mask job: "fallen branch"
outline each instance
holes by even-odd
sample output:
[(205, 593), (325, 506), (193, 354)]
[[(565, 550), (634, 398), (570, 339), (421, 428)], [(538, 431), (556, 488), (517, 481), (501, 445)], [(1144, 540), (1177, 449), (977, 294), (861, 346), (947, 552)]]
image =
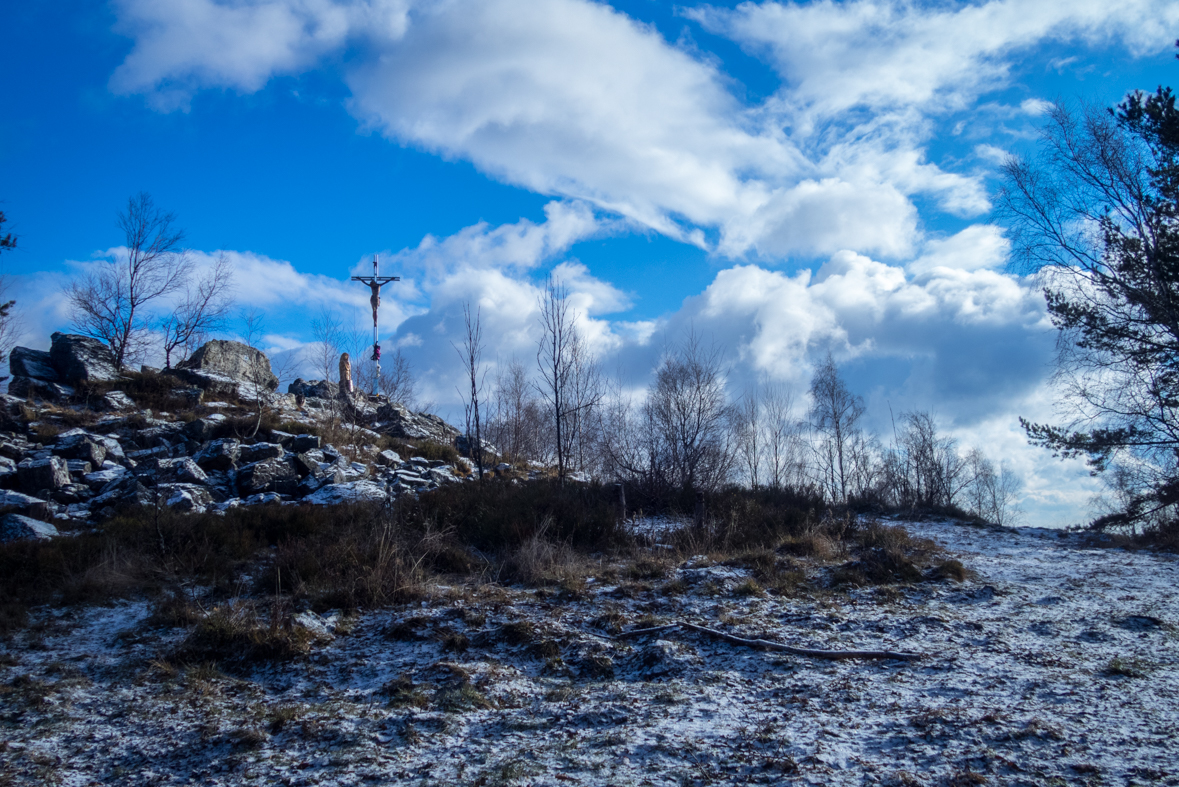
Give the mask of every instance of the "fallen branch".
[(869, 650), (824, 650), (794, 647), (764, 639), (752, 639), (740, 637), (717, 630), (682, 621), (665, 625), (623, 632), (613, 638), (618, 639), (629, 639), (679, 628), (702, 634), (731, 643), (761, 650), (767, 650), (787, 653), (793, 655), (830, 660), (867, 659), (913, 661), (923, 658), (923, 654), (916, 653)]

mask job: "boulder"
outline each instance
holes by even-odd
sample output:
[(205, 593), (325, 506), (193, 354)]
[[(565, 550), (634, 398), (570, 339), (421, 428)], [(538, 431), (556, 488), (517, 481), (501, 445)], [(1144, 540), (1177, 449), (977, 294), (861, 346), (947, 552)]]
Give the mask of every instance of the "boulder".
[(197, 513), (202, 513), (210, 506), (217, 502), (211, 491), (204, 486), (188, 483), (169, 483), (159, 485), (158, 490), (164, 505), (169, 508)]
[(107, 467), (85, 475), (83, 480), (93, 492), (99, 492), (114, 482), (120, 481), (127, 476), (129, 471), (121, 466), (110, 463)]
[(53, 365), (63, 381), (69, 383), (81, 381), (109, 381), (117, 379), (119, 375), (111, 351), (102, 341), (88, 337), (57, 332), (51, 335), (52, 346), (49, 353)]
[(59, 439), (54, 447), (55, 452), (68, 459), (87, 461), (96, 467), (101, 467), (107, 456), (107, 449), (105, 444), (84, 433)]
[(371, 481), (360, 480), (344, 483), (326, 485), (304, 498), (305, 502), (315, 505), (331, 505), (347, 503), (383, 502), (389, 498), (389, 493), (380, 485)]
[(301, 478), (305, 478), (310, 475), (315, 475), (319, 473), (319, 463), (306, 454), (294, 454), (290, 459), (292, 466)]
[(18, 513), (27, 514), (45, 512), (47, 505), (46, 500), (15, 491), (0, 489), (0, 513)]
[(323, 399), (335, 399), (338, 395), (338, 387), (335, 383), (325, 380), (315, 380), (308, 382), (300, 378), (288, 385), (288, 393), (292, 395)]
[(237, 483), (239, 494), (245, 498), (260, 493), (275, 492), (286, 495), (294, 495), (299, 483), (299, 477), (291, 464), (281, 459), (270, 458), (242, 467), (237, 473)]
[(19, 464), (17, 470), (19, 480), (22, 490), (29, 494), (34, 494), (44, 490), (56, 490), (70, 483), (70, 476), (67, 463), (64, 459), (58, 456), (51, 456), (44, 459), (26, 459)]
[(51, 524), (17, 514), (7, 514), (0, 518), (0, 543), (25, 539), (48, 539), (58, 535), (57, 529)]
[(57, 370), (53, 365), (49, 352), (22, 347), (16, 347), (11, 350), (9, 357), (9, 364), (10, 374), (15, 377), (24, 377), (51, 382), (60, 382), (60, 376)]
[(205, 470), (215, 470), (226, 471), (236, 468), (242, 447), (238, 440), (229, 438), (210, 441), (198, 452), (194, 458), (198, 465)]
[(38, 399), (57, 402), (67, 400), (73, 397), (76, 392), (74, 388), (59, 382), (48, 381), (22, 376), (15, 376), (9, 381), (8, 394), (23, 400), (32, 399)]
[(390, 467), (399, 467), (402, 461), (401, 456), (390, 448), (379, 453), (376, 457), (376, 463)]
[[(187, 457), (160, 459), (145, 463), (145, 466), (155, 465), (156, 479), (157, 483), (164, 484), (179, 482), (185, 484), (203, 484), (207, 482), (208, 477), (202, 468), (192, 459)], [(139, 475), (140, 468), (136, 467), (135, 472)]]
[(426, 413), (413, 413), (401, 403), (386, 403), (379, 407), (376, 414), (380, 431), (391, 436), (406, 439), (431, 440), (449, 445), (461, 432), (437, 416)]
[(101, 404), (104, 409), (114, 411), (122, 411), (136, 409), (135, 403), (127, 394), (122, 391), (113, 391), (106, 394), (102, 397)]
[(322, 443), (321, 438), (317, 435), (301, 434), (294, 437), (289, 448), (296, 453), (301, 453), (320, 448)]
[(240, 450), (240, 462), (243, 464), (249, 464), (267, 459), (280, 459), (285, 455), (285, 451), (281, 445), (276, 443), (258, 443), (250, 445), (243, 445)]
[(192, 356), (166, 372), (215, 395), (245, 396), (250, 397), (275, 391), (278, 386), (278, 378), (272, 373), (269, 360), (263, 352), (240, 342), (220, 340), (213, 340), (201, 346)]
[(186, 437), (199, 443), (203, 443), (212, 439), (219, 426), (228, 419), (222, 414), (216, 413), (205, 417), (196, 419), (186, 424), (181, 431)]

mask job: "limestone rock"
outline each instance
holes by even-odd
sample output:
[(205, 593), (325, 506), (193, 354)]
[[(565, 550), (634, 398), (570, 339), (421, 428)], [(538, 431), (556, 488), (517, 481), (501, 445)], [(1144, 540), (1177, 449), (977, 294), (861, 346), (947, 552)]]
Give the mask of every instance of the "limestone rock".
[(104, 409), (115, 411), (122, 411), (136, 409), (135, 403), (127, 394), (122, 391), (111, 391), (103, 396), (101, 403)]
[(57, 402), (67, 400), (73, 397), (76, 392), (74, 388), (59, 382), (48, 381), (22, 376), (14, 376), (9, 382), (8, 394), (21, 400), (34, 399), (39, 399)]
[(224, 471), (236, 468), (242, 446), (238, 440), (229, 438), (210, 441), (197, 453), (194, 459), (199, 466), (206, 470), (217, 470)]
[(49, 352), (22, 347), (16, 347), (11, 350), (9, 357), (9, 367), (11, 375), (52, 382), (60, 382), (60, 377), (57, 370), (53, 365)]
[(276, 390), (278, 386), (278, 378), (272, 373), (269, 360), (263, 352), (240, 342), (220, 340), (213, 340), (203, 345), (190, 357), (167, 372), (214, 395), (253, 396), (255, 392), (266, 393)]
[(245, 498), (260, 493), (275, 492), (286, 495), (294, 495), (299, 483), (299, 478), (291, 464), (281, 459), (270, 458), (243, 467), (238, 471), (237, 482), (239, 494)]
[(35, 494), (45, 490), (56, 490), (70, 483), (70, 477), (66, 461), (58, 456), (50, 456), (44, 459), (27, 459), (18, 464), (18, 476), (22, 490), (29, 494)]
[(299, 378), (288, 385), (288, 393), (297, 396), (301, 395), (306, 398), (335, 399), (338, 395), (338, 386), (330, 381), (324, 380), (314, 380), (309, 382)]
[(243, 464), (249, 464), (267, 459), (280, 459), (285, 455), (285, 451), (281, 445), (276, 443), (259, 443), (250, 445), (243, 445), (240, 450), (240, 462)]
[(409, 439), (431, 440), (449, 445), (460, 434), (459, 430), (447, 423), (437, 416), (426, 413), (413, 413), (400, 403), (388, 403), (380, 406), (377, 411), (376, 417), (380, 425), (379, 430), (394, 437)]
[(347, 503), (378, 502), (383, 502), (389, 498), (388, 492), (380, 485), (367, 479), (338, 484), (330, 484), (323, 487), (304, 498), (305, 502), (315, 505), (331, 505)]
[(16, 540), (29, 539), (49, 539), (59, 534), (56, 528), (51, 524), (17, 514), (7, 514), (0, 518), (0, 544)]
[(6, 513), (10, 512), (26, 514), (44, 511), (47, 505), (46, 500), (11, 490), (0, 489), (0, 513)]
[(202, 513), (216, 502), (213, 493), (207, 488), (198, 484), (184, 483), (160, 484), (158, 488), (164, 505), (169, 508), (196, 513)]
[(103, 342), (89, 337), (58, 332), (51, 335), (50, 358), (61, 379), (66, 382), (89, 381), (109, 381), (117, 379), (119, 375), (111, 351)]

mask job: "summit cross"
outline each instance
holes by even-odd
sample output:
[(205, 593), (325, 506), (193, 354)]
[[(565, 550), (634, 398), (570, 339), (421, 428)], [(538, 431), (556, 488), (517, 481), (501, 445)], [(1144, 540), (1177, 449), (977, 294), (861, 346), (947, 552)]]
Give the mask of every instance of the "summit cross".
[(376, 365), (376, 373), (373, 380), (373, 395), (377, 395), (380, 378), (380, 347), (378, 337), (378, 311), (380, 303), (380, 291), (383, 286), (391, 282), (400, 281), (400, 277), (394, 276), (379, 276), (378, 257), (374, 254), (373, 261), (373, 276), (352, 276), (350, 280), (362, 282), (371, 289), (370, 303), (372, 308), (373, 326), (373, 340), (372, 359)]

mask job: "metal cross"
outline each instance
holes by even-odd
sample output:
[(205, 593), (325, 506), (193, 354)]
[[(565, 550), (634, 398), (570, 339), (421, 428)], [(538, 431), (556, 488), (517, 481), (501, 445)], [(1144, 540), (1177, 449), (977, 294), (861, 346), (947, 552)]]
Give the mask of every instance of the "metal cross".
[(376, 365), (376, 372), (373, 383), (373, 395), (377, 395), (380, 376), (380, 347), (378, 337), (378, 311), (380, 303), (380, 290), (384, 285), (394, 281), (400, 281), (400, 277), (394, 276), (379, 276), (378, 257), (374, 254), (373, 261), (373, 275), (368, 277), (362, 276), (353, 276), (350, 280), (363, 282), (371, 289), (370, 303), (372, 307), (374, 339), (372, 359)]

